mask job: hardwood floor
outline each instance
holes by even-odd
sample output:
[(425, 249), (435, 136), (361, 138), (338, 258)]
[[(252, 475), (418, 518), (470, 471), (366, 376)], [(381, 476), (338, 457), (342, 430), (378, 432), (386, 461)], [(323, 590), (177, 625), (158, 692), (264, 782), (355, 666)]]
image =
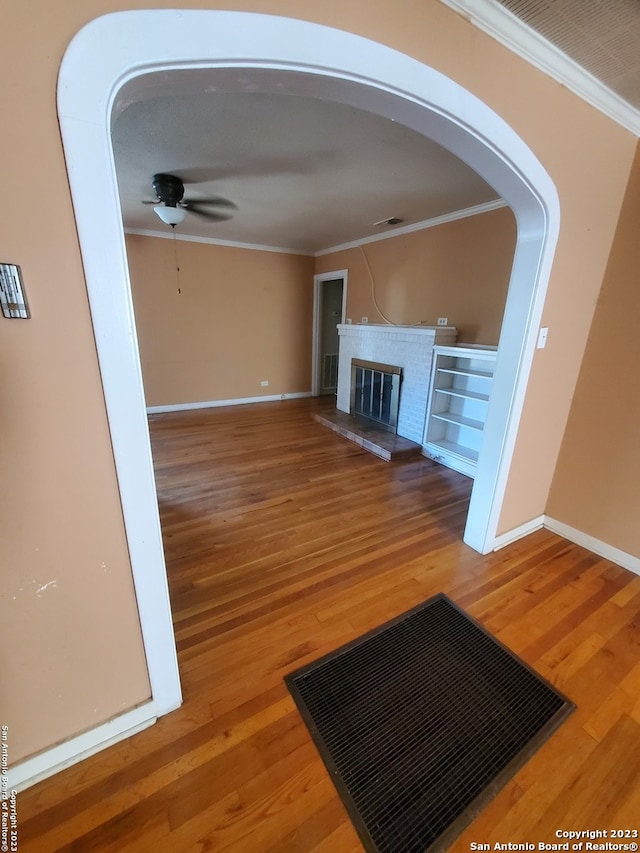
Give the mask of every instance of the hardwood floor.
[(426, 459), (385, 463), (312, 420), (319, 401), (302, 400), (152, 416), (150, 423), (168, 571), (185, 704), (151, 728), (18, 795), (19, 851), (260, 851), (346, 853), (363, 850), (282, 679), (284, 675), (439, 592), (445, 592), (578, 705), (576, 712), (474, 821), (451, 849), (468, 852), (476, 844), (562, 842), (555, 830), (640, 829), (640, 578), (544, 530), (489, 556), (478, 555), (461, 542), (471, 481)]

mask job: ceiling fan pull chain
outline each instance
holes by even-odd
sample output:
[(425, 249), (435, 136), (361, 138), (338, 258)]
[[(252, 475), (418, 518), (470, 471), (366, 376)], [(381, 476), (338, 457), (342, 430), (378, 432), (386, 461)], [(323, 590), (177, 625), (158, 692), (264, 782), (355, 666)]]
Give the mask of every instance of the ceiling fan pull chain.
[(177, 257), (177, 239), (175, 229), (175, 225), (172, 225), (173, 240), (174, 256), (174, 260), (176, 271), (176, 281), (177, 291), (178, 295), (181, 295), (180, 278), (180, 270)]

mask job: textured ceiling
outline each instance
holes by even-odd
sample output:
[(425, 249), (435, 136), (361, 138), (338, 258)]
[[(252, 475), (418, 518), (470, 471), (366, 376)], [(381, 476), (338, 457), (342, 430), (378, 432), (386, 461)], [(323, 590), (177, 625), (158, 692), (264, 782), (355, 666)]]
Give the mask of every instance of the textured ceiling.
[(640, 109), (640, 0), (496, 0), (506, 9), (548, 41), (636, 109)]
[(185, 183), (185, 199), (219, 196), (232, 203), (221, 211), (232, 213), (227, 222), (211, 222), (190, 213), (176, 231), (184, 235), (313, 252), (387, 232), (393, 227), (373, 224), (393, 216), (403, 219), (400, 228), (498, 199), (495, 191), (464, 163), (443, 148), (397, 122), (327, 100), (282, 94), (226, 93), (202, 87), (177, 94), (168, 92), (134, 103), (118, 116), (111, 131), (124, 222), (127, 229), (170, 231), (143, 200), (153, 200), (151, 178), (156, 171), (178, 175)]
[[(220, 196), (231, 201), (229, 221), (213, 223), (189, 214), (178, 230), (184, 235), (313, 252), (388, 232), (394, 226), (373, 226), (377, 221), (396, 216), (403, 220), (399, 228), (496, 200), (495, 192), (455, 156), (407, 128), (374, 115), (326, 100), (245, 92), (230, 94), (195, 85), (178, 93), (160, 82), (148, 99), (133, 103), (119, 115), (113, 126), (113, 143), (124, 224), (129, 229), (161, 231), (168, 229), (142, 201), (152, 199), (151, 178), (155, 172), (170, 172), (184, 179), (187, 199)], [(515, 16), (512, 20), (528, 26), (635, 109), (640, 111), (640, 0), (444, 0), (479, 14), (485, 9), (503, 9)]]

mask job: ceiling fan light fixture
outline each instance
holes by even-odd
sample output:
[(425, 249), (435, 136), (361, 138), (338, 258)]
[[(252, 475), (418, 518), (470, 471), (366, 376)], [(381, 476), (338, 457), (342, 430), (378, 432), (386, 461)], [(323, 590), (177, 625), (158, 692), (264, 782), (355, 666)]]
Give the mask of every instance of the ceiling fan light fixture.
[(158, 217), (166, 224), (174, 226), (183, 222), (187, 213), (181, 208), (162, 205), (158, 205), (153, 208)]

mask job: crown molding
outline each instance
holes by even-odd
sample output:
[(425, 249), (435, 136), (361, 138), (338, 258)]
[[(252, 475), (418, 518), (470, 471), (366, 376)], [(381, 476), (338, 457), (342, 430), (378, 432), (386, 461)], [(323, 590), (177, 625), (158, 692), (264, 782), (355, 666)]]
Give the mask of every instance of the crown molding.
[(257, 251), (289, 254), (303, 256), (313, 257), (314, 253), (310, 251), (265, 245), (224, 240), (183, 234), (163, 231), (159, 231), (133, 228), (124, 228), (125, 234), (127, 234), (165, 239), (175, 239), (180, 241), (201, 243)]
[(509, 49), (566, 87), (585, 101), (634, 134), (640, 137), (640, 112), (634, 108), (548, 41), (506, 9), (495, 0), (439, 0), (444, 4), (463, 16), (479, 29), (487, 33)]
[(375, 235), (335, 246), (315, 252), (315, 257), (320, 257), (329, 254), (354, 248), (371, 243), (396, 237), (434, 227), (469, 217), (486, 213), (508, 206), (504, 199), (500, 199), (463, 209), (408, 225), (396, 228), (379, 235)]
[(250, 250), (281, 253), (312, 257), (318, 257), (340, 251), (422, 230), (465, 218), (493, 211), (508, 206), (502, 198), (496, 200), (456, 211), (426, 220), (393, 229), (379, 235), (375, 235), (314, 252), (310, 251), (216, 239), (162, 231), (131, 228), (125, 228), (125, 234), (129, 234), (164, 239), (174, 239), (182, 241), (232, 247)]

